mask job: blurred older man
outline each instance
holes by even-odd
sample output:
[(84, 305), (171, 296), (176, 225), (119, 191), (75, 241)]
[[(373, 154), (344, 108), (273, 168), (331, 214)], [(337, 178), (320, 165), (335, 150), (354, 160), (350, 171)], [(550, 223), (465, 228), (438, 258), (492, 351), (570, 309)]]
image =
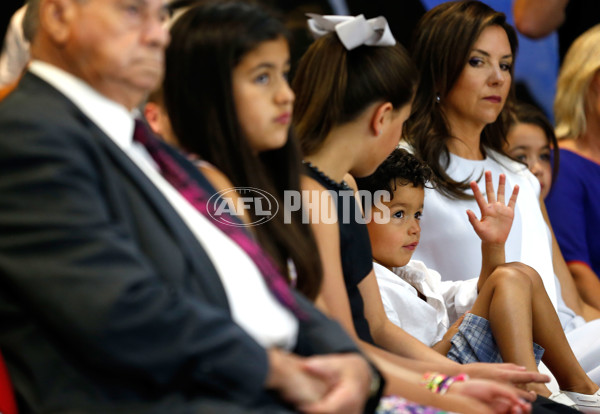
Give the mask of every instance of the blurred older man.
[[(0, 104), (0, 349), (6, 358), (22, 413), (71, 413), (288, 412), (300, 406), (322, 412), (358, 413), (373, 409), (381, 389), (377, 375), (344, 332), (293, 291), (294, 310), (278, 300), (249, 254), (206, 218), (164, 178), (145, 147), (133, 140), (135, 121), (131, 112), (157, 84), (163, 75), (163, 51), (170, 38), (163, 24), (168, 14), (162, 0), (40, 0), (39, 26), (31, 46), (32, 62), (16, 90)], [(181, 156), (167, 146), (159, 148), (204, 192), (214, 192), (203, 177)], [(228, 300), (241, 274), (251, 302), (230, 304)]]

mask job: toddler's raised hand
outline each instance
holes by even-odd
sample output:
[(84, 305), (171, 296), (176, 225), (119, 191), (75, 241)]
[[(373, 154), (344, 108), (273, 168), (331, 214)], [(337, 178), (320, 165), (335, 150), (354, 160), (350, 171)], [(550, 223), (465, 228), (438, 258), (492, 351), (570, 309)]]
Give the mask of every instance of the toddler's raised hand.
[(470, 185), (481, 213), (481, 219), (478, 219), (473, 211), (467, 209), (467, 214), (470, 222), (477, 234), (483, 242), (493, 244), (504, 244), (509, 234), (514, 217), (514, 211), (519, 189), (518, 185), (515, 185), (508, 204), (505, 204), (505, 183), (506, 179), (504, 174), (500, 174), (497, 196), (494, 193), (494, 188), (492, 180), (492, 175), (490, 171), (485, 171), (485, 177), (487, 202), (484, 198), (476, 182), (472, 181)]

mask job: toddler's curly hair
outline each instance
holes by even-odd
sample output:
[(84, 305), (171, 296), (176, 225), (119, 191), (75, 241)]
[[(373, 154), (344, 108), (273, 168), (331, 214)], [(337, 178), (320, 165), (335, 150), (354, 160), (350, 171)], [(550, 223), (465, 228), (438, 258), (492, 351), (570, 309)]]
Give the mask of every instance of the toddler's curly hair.
[(391, 194), (395, 190), (397, 185), (406, 185), (411, 184), (415, 187), (428, 188), (432, 187), (433, 172), (428, 165), (403, 148), (396, 148), (371, 176), (356, 179), (359, 190), (369, 191), (372, 194), (379, 190), (387, 191)]

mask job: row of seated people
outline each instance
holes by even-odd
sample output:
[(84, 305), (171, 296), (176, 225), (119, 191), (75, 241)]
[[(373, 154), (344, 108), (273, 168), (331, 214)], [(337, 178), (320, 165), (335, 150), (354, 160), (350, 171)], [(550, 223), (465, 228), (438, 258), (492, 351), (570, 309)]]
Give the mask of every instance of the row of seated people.
[[(587, 96), (594, 93), (598, 80), (597, 71), (599, 64), (595, 47), (600, 30), (597, 25), (593, 30), (587, 31), (570, 50), (570, 55), (562, 69), (555, 109), (561, 149), (565, 168), (560, 180), (556, 181), (555, 190), (546, 202), (548, 213), (560, 247), (581, 296), (596, 308), (600, 308), (600, 283), (597, 278), (600, 273), (600, 247), (593, 236), (600, 220), (594, 207), (597, 180), (589, 179), (589, 175), (597, 176), (600, 170), (597, 166), (600, 161), (600, 156), (593, 148), (599, 134), (596, 127), (598, 115), (593, 103), (587, 104)], [(402, 45), (409, 45), (412, 32), (418, 18), (425, 13), (425, 6), (419, 1), (406, 2), (402, 5), (403, 13), (399, 13), (398, 6), (382, 2), (365, 3), (361, 1), (341, 2), (299, 2), (283, 5), (272, 4), (287, 13), (286, 25), (293, 28), (295, 37), (292, 50), (292, 62), (296, 61), (307, 48), (310, 40), (307, 31), (298, 27), (298, 20), (303, 17), (300, 12), (304, 10), (315, 10), (339, 12), (351, 10), (362, 10), (367, 16), (379, 11), (394, 13), (390, 28)], [(0, 61), (0, 85), (11, 84), (29, 58), (28, 44), (35, 27), (34, 16), (26, 11), (27, 4), (16, 12), (11, 23)], [(537, 37), (541, 34), (536, 27), (541, 26), (548, 30), (555, 28), (540, 20), (542, 16), (535, 13), (537, 0), (517, 1), (514, 7), (516, 24)], [(578, 13), (581, 19), (583, 6), (561, 0), (562, 6), (548, 7), (545, 11), (549, 15), (548, 19), (556, 25), (563, 14)], [(536, 143), (537, 153), (544, 170), (549, 170), (548, 151), (543, 144), (541, 149)], [(172, 0), (169, 6), (175, 9), (188, 6), (196, 0)], [(571, 32), (573, 38), (561, 43), (561, 56), (565, 54), (575, 37)], [(544, 199), (550, 188), (550, 175), (546, 176), (542, 193)], [(591, 27), (595, 17), (589, 17), (584, 28)], [(568, 20), (569, 30), (565, 25), (564, 30), (573, 32), (573, 23)], [(541, 131), (536, 129), (532, 133), (541, 139)], [(553, 175), (557, 179), (558, 156)], [(523, 150), (518, 150), (518, 157), (523, 158)], [(525, 127), (525, 136), (531, 135), (530, 131)], [(535, 114), (536, 119), (543, 118), (543, 114)], [(549, 141), (554, 133), (546, 134)]]
[[(289, 48), (283, 24), (258, 7), (232, 1), (195, 6), (174, 22), (166, 52), (162, 92), (167, 125), (178, 145), (199, 162), (193, 163), (156, 139), (130, 113), (162, 77), (162, 53), (169, 39), (163, 24), (168, 15), (160, 0), (135, 5), (119, 0), (76, 3), (42, 0), (29, 71), (0, 107), (2, 143), (1, 223), (8, 230), (2, 238), (3, 316), (7, 322), (1, 340), (23, 412), (155, 412), (373, 412), (516, 412), (569, 412), (540, 397), (531, 408), (532, 394), (488, 379), (526, 383), (529, 390), (570, 406), (598, 408), (598, 387), (585, 373), (596, 368), (587, 354), (572, 352), (569, 335), (592, 332), (597, 311), (581, 300), (564, 266), (552, 271), (552, 249), (536, 258), (520, 243), (545, 224), (537, 202), (535, 181), (525, 168), (503, 157), (504, 108), (509, 98), (511, 62), (515, 54), (514, 34), (502, 15), (476, 1), (448, 3), (429, 12), (419, 24), (423, 44), (413, 61), (391, 35), (384, 19), (311, 17), (309, 24), (318, 39), (302, 59), (291, 89), (287, 82)], [(442, 226), (428, 225), (445, 245), (475, 260), (465, 261), (464, 273), (476, 277), (445, 297), (435, 343), (424, 344), (389, 320), (392, 309), (383, 301), (376, 278), (382, 273), (407, 266), (420, 238), (420, 217), (442, 217), (427, 194), (442, 194), (448, 203), (463, 199), (481, 209), (481, 219), (468, 212), (467, 229), (481, 239), (475, 249), (442, 239)], [(262, 213), (257, 210), (219, 220), (210, 199), (233, 186), (267, 191), (285, 210), (286, 192), (306, 190), (315, 220), (308, 224), (299, 208), (252, 226)], [(356, 177), (370, 176), (385, 159), (380, 169), (393, 169), (392, 175), (374, 179), (373, 190), (389, 187), (381, 228), (359, 222), (360, 208), (353, 198)], [(561, 387), (554, 392), (545, 387), (537, 368), (541, 354)], [(474, 161), (481, 170), (456, 178), (449, 174), (457, 159)], [(402, 150), (394, 151), (405, 127), (407, 144), (428, 166)], [(289, 126), (292, 120), (304, 155), (304, 167)], [(470, 44), (453, 28), (471, 24)], [(336, 223), (317, 220), (331, 209), (338, 212)], [(494, 352), (481, 354), (473, 342), (476, 327), (484, 339), (476, 346)], [(440, 287), (430, 283), (433, 292), (417, 291), (417, 296), (440, 295)], [(464, 49), (450, 62), (439, 55), (460, 49)], [(487, 200), (469, 177), (482, 179)], [(449, 65), (428, 73), (433, 59)], [(242, 205), (245, 199), (230, 191), (232, 205)], [(490, 175), (501, 176), (497, 196)], [(508, 201), (504, 201), (505, 187), (517, 188)], [(532, 266), (504, 264), (516, 259)], [(320, 314), (309, 301), (343, 327)], [(480, 364), (505, 360), (516, 364)], [(443, 38), (456, 43), (441, 48)]]
[[(549, 150), (541, 140), (543, 130), (524, 127), (522, 137), (536, 136), (539, 143), (516, 142), (521, 149), (514, 151), (520, 159), (524, 158), (523, 148), (533, 146), (537, 155), (531, 154), (531, 162), (538, 158), (544, 172), (542, 195), (544, 199), (550, 188), (550, 175), (555, 179), (555, 189), (546, 202), (557, 240), (581, 296), (594, 307), (600, 308), (600, 284), (598, 276), (600, 272), (600, 247), (593, 236), (600, 220), (594, 207), (598, 192), (595, 178), (599, 172), (600, 155), (596, 151), (598, 112), (594, 107), (592, 94), (597, 90), (598, 78), (597, 40), (600, 35), (600, 27), (585, 32), (570, 49), (570, 55), (563, 66), (560, 76), (555, 111), (564, 167), (560, 180), (556, 181), (560, 157), (556, 157), (554, 172), (549, 175)], [(310, 35), (303, 29), (298, 27), (297, 21), (304, 17), (299, 13), (304, 10), (320, 10), (324, 12), (363, 11), (367, 16), (379, 11), (393, 13), (390, 28), (401, 44), (408, 45), (418, 17), (425, 13), (425, 7), (420, 1), (406, 2), (401, 6), (404, 13), (399, 13), (398, 6), (382, 2), (365, 3), (361, 1), (321, 2), (300, 2), (273, 5), (286, 12), (286, 25), (293, 28), (295, 37), (292, 50), (292, 62), (296, 62), (308, 45)], [(14, 14), (0, 61), (0, 85), (12, 84), (13, 80), (26, 64), (29, 57), (28, 43), (35, 29), (35, 15), (26, 12), (27, 4)], [(541, 14), (534, 11), (539, 7), (537, 0), (520, 0), (514, 4), (515, 19), (517, 26), (538, 37), (562, 21), (561, 16), (569, 14), (568, 28), (564, 27), (565, 32), (573, 31), (570, 13), (578, 13), (581, 19), (583, 5), (561, 0), (561, 5), (549, 7), (544, 12), (548, 14), (548, 21), (544, 22)], [(169, 5), (174, 9), (188, 6), (196, 0), (172, 0)], [(532, 108), (524, 108), (528, 114), (523, 116), (533, 116), (546, 126), (543, 114), (532, 114)], [(574, 39), (561, 42), (561, 56), (565, 54)], [(592, 27), (595, 17), (589, 16), (584, 28)], [(550, 146), (554, 132), (544, 133)], [(539, 176), (541, 169), (533, 166)], [(5, 88), (5, 93), (12, 88)]]

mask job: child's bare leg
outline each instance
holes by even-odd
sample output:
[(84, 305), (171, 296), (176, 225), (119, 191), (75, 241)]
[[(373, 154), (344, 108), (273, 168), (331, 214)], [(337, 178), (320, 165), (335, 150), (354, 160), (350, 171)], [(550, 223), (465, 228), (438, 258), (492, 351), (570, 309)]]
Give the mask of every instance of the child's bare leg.
[(530, 280), (532, 285), (533, 323), (533, 337), (535, 342), (545, 348), (543, 360), (556, 378), (561, 389), (586, 394), (593, 394), (599, 387), (589, 378), (577, 360), (566, 338), (558, 317), (548, 296), (538, 273), (530, 267), (520, 263), (510, 264), (519, 268)]
[[(488, 320), (501, 355), (504, 361), (521, 365), (532, 371), (538, 371), (533, 352), (532, 281), (517, 269), (510, 266), (504, 265), (495, 269), (485, 282), (471, 311), (472, 313)], [(552, 393), (544, 384), (529, 384), (529, 389), (543, 396), (548, 396)]]
[[(580, 366), (567, 341), (557, 315), (538, 274), (531, 267), (518, 263), (502, 265), (492, 273), (484, 285), (472, 310), (473, 313), (489, 320), (495, 338), (501, 354), (504, 360), (522, 365), (529, 369), (537, 370), (531, 344), (533, 340), (545, 349), (543, 360), (555, 376), (561, 389), (586, 394), (593, 394), (598, 388)], [(551, 393), (545, 386), (531, 385), (530, 388), (539, 394), (547, 396)]]

